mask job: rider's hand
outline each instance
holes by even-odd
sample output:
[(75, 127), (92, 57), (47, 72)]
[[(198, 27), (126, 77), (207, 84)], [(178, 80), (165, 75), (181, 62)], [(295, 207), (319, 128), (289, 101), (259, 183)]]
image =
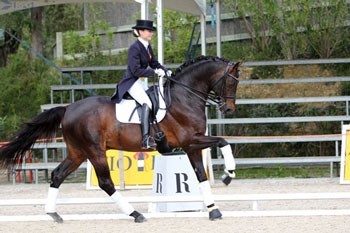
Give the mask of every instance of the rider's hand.
[(162, 69), (155, 69), (155, 74), (159, 75), (157, 76), (160, 77), (164, 77), (165, 75), (165, 71)]

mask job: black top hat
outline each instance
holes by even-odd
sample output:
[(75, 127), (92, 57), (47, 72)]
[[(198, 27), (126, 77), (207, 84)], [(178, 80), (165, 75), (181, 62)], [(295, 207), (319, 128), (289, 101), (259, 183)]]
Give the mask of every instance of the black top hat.
[(132, 27), (132, 29), (145, 29), (153, 31), (157, 30), (156, 29), (153, 25), (153, 21), (149, 20), (137, 20), (136, 22), (136, 26)]

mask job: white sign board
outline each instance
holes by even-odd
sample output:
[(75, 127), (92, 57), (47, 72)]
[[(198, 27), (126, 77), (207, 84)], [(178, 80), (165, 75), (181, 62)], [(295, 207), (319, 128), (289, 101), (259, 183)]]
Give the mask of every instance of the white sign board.
[[(156, 196), (178, 196), (186, 198), (186, 196), (197, 195), (195, 196), (201, 195), (199, 188), (197, 179), (193, 169), (189, 161), (187, 154), (183, 153), (174, 155), (166, 156), (159, 156), (155, 157), (154, 166), (153, 193)], [(156, 203), (154, 207), (154, 212), (188, 211), (197, 211), (203, 209), (203, 202), (175, 202), (171, 203)]]

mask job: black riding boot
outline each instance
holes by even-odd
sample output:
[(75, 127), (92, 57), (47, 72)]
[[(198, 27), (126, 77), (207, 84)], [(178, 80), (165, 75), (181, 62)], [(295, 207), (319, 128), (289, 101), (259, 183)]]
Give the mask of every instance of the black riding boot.
[(143, 104), (142, 108), (141, 117), (141, 123), (142, 141), (141, 148), (144, 149), (155, 149), (156, 145), (153, 138), (150, 135), (150, 124), (149, 120), (150, 112), (151, 109), (146, 105), (148, 104)]

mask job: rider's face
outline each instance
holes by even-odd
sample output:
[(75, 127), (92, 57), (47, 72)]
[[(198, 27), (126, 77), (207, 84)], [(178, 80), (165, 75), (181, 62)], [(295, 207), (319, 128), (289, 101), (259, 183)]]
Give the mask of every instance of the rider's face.
[(140, 36), (142, 39), (149, 41), (151, 40), (153, 35), (153, 31), (145, 29), (146, 30), (139, 30)]

